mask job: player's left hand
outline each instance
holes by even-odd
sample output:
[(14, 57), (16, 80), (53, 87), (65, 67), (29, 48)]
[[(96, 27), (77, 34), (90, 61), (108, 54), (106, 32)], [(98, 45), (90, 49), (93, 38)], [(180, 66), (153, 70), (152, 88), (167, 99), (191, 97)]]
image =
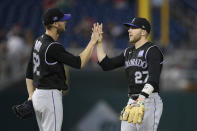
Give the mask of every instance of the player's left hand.
[(28, 100), (23, 103), (18, 105), (14, 105), (12, 108), (13, 112), (15, 113), (18, 118), (22, 119), (26, 119), (32, 117), (34, 114), (34, 110), (32, 100)]
[(100, 26), (99, 23), (97, 23), (93, 24), (93, 25), (91, 39), (91, 41), (95, 44), (98, 42), (99, 36), (100, 35), (98, 29), (99, 31)]
[(134, 124), (139, 123), (137, 124), (141, 124), (144, 116), (144, 112), (145, 108), (144, 107), (144, 103), (145, 99), (141, 98), (138, 98), (136, 101), (136, 103), (134, 107), (132, 108), (128, 117), (128, 122), (131, 123), (132, 122)]
[(130, 104), (128, 105), (121, 111), (120, 120), (127, 121), (128, 121), (128, 118), (131, 112), (131, 110), (134, 106), (134, 104)]

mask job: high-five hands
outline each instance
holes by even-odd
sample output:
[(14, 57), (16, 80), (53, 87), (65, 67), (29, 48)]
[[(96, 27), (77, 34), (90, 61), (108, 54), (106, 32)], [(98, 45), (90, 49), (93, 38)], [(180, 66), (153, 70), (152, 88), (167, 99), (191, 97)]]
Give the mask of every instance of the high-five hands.
[(92, 30), (91, 41), (96, 44), (96, 43), (101, 42), (103, 37), (102, 36), (103, 31), (102, 30), (102, 24), (97, 23), (96, 22), (93, 26)]
[(102, 36), (103, 32), (103, 28), (102, 30), (103, 26), (103, 25), (102, 22), (99, 26), (98, 24), (98, 30), (97, 30), (99, 34), (98, 44), (99, 43), (101, 43), (103, 38), (103, 34)]
[(93, 25), (91, 39), (87, 46), (84, 50), (80, 55), (81, 61), (81, 68), (83, 68), (90, 58), (94, 49), (95, 45), (100, 41), (102, 40), (102, 24), (96, 23)]

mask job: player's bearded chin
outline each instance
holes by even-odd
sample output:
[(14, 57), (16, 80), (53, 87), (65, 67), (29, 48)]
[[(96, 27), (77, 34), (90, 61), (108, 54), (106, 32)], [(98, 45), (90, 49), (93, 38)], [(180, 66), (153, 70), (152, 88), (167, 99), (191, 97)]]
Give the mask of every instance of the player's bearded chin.
[(57, 28), (57, 33), (60, 34), (64, 32), (65, 30), (62, 28)]
[(133, 35), (133, 39), (130, 39), (130, 43), (135, 43), (141, 39), (141, 36), (140, 35), (136, 35), (135, 38)]

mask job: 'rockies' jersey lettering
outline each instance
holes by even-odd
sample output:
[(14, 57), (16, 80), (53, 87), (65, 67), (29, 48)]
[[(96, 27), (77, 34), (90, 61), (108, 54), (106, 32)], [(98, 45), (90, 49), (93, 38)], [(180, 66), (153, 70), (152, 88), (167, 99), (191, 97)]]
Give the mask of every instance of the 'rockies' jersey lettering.
[(142, 67), (143, 69), (147, 68), (147, 62), (145, 61), (140, 60), (142, 59), (133, 59), (125, 61), (125, 64), (126, 68), (133, 66)]

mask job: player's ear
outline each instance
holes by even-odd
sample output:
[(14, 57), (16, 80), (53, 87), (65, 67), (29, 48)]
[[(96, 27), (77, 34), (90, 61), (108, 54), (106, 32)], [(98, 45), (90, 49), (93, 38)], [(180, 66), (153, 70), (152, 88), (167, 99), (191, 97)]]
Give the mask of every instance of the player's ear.
[(144, 36), (148, 35), (147, 34), (146, 30), (142, 30), (141, 34)]
[(52, 25), (57, 28), (59, 26), (58, 22), (54, 22)]

